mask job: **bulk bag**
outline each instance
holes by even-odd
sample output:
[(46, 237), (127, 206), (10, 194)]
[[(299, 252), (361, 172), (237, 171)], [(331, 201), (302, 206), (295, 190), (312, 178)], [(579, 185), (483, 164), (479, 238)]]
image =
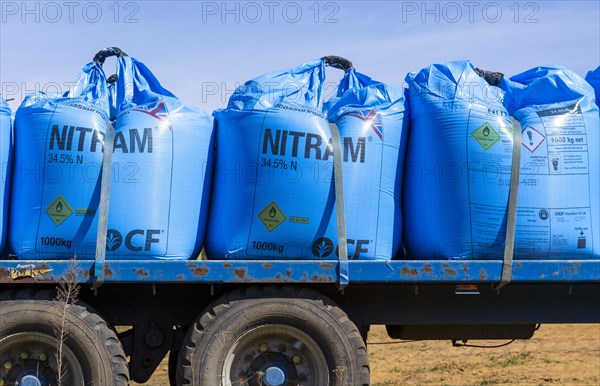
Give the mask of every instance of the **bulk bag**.
[(211, 116), (197, 109), (186, 106), (170, 92), (163, 87), (149, 69), (141, 62), (131, 57), (121, 56), (118, 60), (116, 91), (116, 120), (110, 207), (109, 212), (109, 228), (107, 238), (107, 258), (145, 259), (150, 258), (179, 259), (195, 258), (200, 254), (205, 233), (211, 184), (213, 148), (213, 121)]
[(403, 210), (404, 218), (404, 241), (409, 259), (483, 259), (502, 258), (503, 250), (512, 156), (512, 125), (501, 98), (502, 90), (491, 86), (477, 74), (472, 64), (467, 61), (455, 61), (443, 64), (433, 64), (416, 73), (410, 73), (406, 76), (410, 122), (404, 178)]
[(330, 131), (322, 110), (322, 88), (325, 77), (325, 61), (317, 60), (292, 69), (261, 76), (238, 87), (230, 98), (227, 109), (214, 112), (216, 131), (216, 162), (208, 230), (205, 248), (210, 259), (248, 259), (266, 257), (286, 259), (328, 257), (332, 258), (337, 231), (335, 225), (329, 230), (332, 219), (335, 224), (333, 172), (333, 156), (329, 145)]
[[(337, 233), (332, 138), (328, 122), (323, 112), (323, 98), (322, 87), (325, 80), (325, 67), (327, 63), (347, 70), (350, 66), (339, 66), (325, 58), (292, 69), (262, 76), (246, 83), (234, 92), (226, 109), (215, 112), (217, 136), (216, 167), (206, 248), (210, 258), (243, 259), (337, 259)], [(375, 249), (377, 235), (392, 237), (389, 229), (380, 232), (369, 225), (377, 222), (377, 203), (379, 195), (370, 197), (347, 191), (361, 184), (351, 181), (354, 176), (350, 170), (361, 171), (360, 175), (381, 174), (381, 160), (374, 165), (368, 163), (377, 152), (382, 153), (382, 141), (367, 142), (364, 132), (350, 122), (340, 129), (344, 178), (346, 201), (348, 256), (355, 259), (387, 259), (391, 257), (393, 244), (391, 240), (380, 250)], [(347, 95), (342, 90), (332, 120), (336, 121), (347, 113), (356, 112), (364, 124), (372, 119), (360, 116), (364, 111), (377, 109), (380, 103), (375, 99), (381, 96), (383, 109), (389, 108), (391, 118), (400, 108), (393, 106), (398, 96), (380, 85), (380, 88)], [(359, 80), (352, 69), (345, 76), (347, 90)], [(386, 222), (385, 227), (396, 225), (393, 220)], [(369, 128), (371, 137), (378, 135)], [(362, 222), (353, 221), (363, 215)], [(397, 164), (387, 158), (385, 163)], [(387, 215), (394, 217), (393, 211)]]
[(584, 259), (600, 257), (600, 127), (598, 107), (594, 102), (594, 90), (585, 80), (575, 73), (561, 66), (545, 66), (535, 68), (510, 78), (503, 78), (499, 85), (506, 91), (505, 103), (510, 113), (520, 122), (522, 133), (521, 183), (519, 189), (515, 247), (516, 258)]
[(105, 131), (109, 116), (109, 108), (105, 75), (99, 63), (91, 62), (85, 66), (77, 78), (71, 90), (62, 97), (57, 97), (40, 92), (26, 97), (17, 111), (15, 121), (15, 164), (11, 203), (11, 215), (9, 239), (11, 249), (20, 259), (68, 259), (85, 255), (93, 256), (95, 251), (96, 219), (100, 187), (98, 177), (102, 162)]
[(600, 106), (600, 66), (595, 69), (596, 70), (590, 71), (588, 72), (585, 79), (587, 80), (589, 84), (591, 84), (594, 89), (595, 93), (595, 98), (597, 107), (598, 106)]
[(204, 235), (207, 210), (206, 204), (210, 188), (210, 177), (204, 177), (212, 156), (212, 118), (203, 112), (186, 107), (172, 94), (163, 88), (150, 71), (136, 59), (121, 57), (118, 61), (117, 82), (110, 94), (100, 60), (86, 66), (74, 91), (65, 98), (49, 99), (44, 95), (34, 96), (25, 101), (17, 114), (17, 172), (21, 174), (13, 193), (13, 213), (16, 221), (11, 222), (11, 246), (19, 258), (65, 259), (70, 258), (93, 258), (95, 253), (104, 138), (111, 107), (118, 116), (115, 123), (114, 148), (106, 252), (106, 259), (190, 258), (199, 255)]
[(336, 124), (342, 138), (357, 138), (357, 148), (350, 149), (350, 154), (362, 158), (357, 162), (343, 162), (344, 196), (346, 207), (346, 219), (348, 235), (360, 235), (361, 245), (370, 252), (364, 257), (380, 259), (388, 259), (395, 256), (401, 251), (402, 219), (401, 205), (402, 177), (406, 143), (406, 128), (408, 121), (405, 110), (404, 88), (397, 86), (388, 85), (374, 80), (350, 68), (346, 73), (340, 84), (335, 102), (327, 111), (329, 121)]
[(2, 256), (7, 244), (7, 226), (9, 202), (10, 182), (10, 161), (12, 157), (12, 121), (11, 110), (8, 104), (4, 100), (0, 98), (0, 166), (1, 170), (0, 193), (0, 257)]

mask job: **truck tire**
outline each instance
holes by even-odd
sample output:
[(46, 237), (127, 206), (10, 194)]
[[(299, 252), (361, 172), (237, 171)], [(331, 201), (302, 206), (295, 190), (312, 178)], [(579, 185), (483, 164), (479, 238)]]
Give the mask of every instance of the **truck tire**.
[(316, 291), (307, 288), (266, 286), (236, 289), (214, 301), (189, 329), (179, 356), (177, 370), (177, 385), (249, 385), (287, 386), (296, 384), (343, 386), (369, 385), (370, 381), (368, 358), (365, 344), (357, 328), (344, 312), (329, 299)]
[(177, 363), (179, 352), (178, 350), (172, 350), (169, 352), (168, 363), (168, 373), (169, 385), (171, 386), (175, 386), (177, 385), (176, 378), (176, 373)]
[[(56, 366), (57, 368), (56, 351), (59, 341), (54, 331), (62, 317), (64, 308), (62, 303), (53, 300), (53, 291), (25, 289), (8, 291), (0, 295), (0, 376), (5, 384), (12, 385), (16, 383), (39, 384), (57, 384)], [(65, 315), (66, 337), (63, 347), (63, 363), (65, 367), (62, 385), (128, 385), (129, 374), (125, 355), (122, 346), (115, 333), (100, 316), (92, 312), (82, 303), (68, 305)]]

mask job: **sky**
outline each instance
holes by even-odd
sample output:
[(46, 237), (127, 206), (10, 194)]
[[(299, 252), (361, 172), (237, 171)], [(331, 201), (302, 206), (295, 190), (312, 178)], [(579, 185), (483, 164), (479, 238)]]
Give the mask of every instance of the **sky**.
[[(0, 1), (0, 92), (4, 98), (15, 98), (10, 104), (14, 111), (26, 94), (38, 90), (52, 91), (65, 90), (81, 69), (101, 49), (108, 46), (117, 46), (149, 67), (164, 86), (188, 104), (209, 112), (226, 106), (227, 99), (239, 84), (266, 73), (291, 68), (326, 55), (338, 55), (350, 59), (358, 71), (383, 82), (402, 84), (407, 73), (431, 64), (461, 59), (471, 60), (475, 66), (512, 76), (538, 65), (561, 64), (583, 75), (600, 65), (600, 1), (313, 1), (114, 1)], [(341, 75), (340, 71), (330, 70), (325, 93), (331, 96)], [(108, 60), (104, 67), (108, 74), (113, 73), (115, 62)]]

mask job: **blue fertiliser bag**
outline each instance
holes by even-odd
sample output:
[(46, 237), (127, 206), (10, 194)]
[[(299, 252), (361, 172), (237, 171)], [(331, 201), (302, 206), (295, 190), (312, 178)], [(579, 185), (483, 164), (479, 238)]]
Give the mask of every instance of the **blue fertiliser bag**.
[(585, 79), (587, 80), (589, 84), (591, 84), (594, 89), (595, 93), (595, 95), (596, 105), (600, 107), (600, 66), (595, 69), (596, 70), (590, 71), (588, 72)]
[(52, 98), (39, 94), (28, 97), (16, 113), (16, 162), (10, 239), (12, 251), (20, 258), (93, 258), (96, 249), (97, 219), (105, 130), (113, 106), (118, 117), (116, 122), (106, 255), (108, 259), (169, 258), (194, 258), (200, 251), (205, 225), (207, 207), (201, 203), (207, 201), (210, 179), (205, 179), (203, 171), (211, 156), (212, 119), (204, 113), (184, 107), (172, 94), (163, 88), (145, 66), (131, 58), (118, 59), (117, 94), (109, 93), (105, 76), (100, 64), (93, 62), (87, 65), (78, 79), (77, 85), (65, 98)]
[(469, 62), (453, 62), (443, 65), (435, 65), (408, 76), (411, 123), (405, 175), (404, 209), (405, 241), (409, 258), (426, 259), (503, 259), (508, 199), (511, 176), (512, 150), (512, 126), (508, 113), (520, 121), (522, 141), (514, 259), (581, 259), (598, 257), (598, 229), (591, 226), (598, 223), (599, 170), (598, 113), (593, 103), (591, 87), (575, 74), (565, 69), (552, 67), (537, 68), (500, 82), (505, 93), (482, 81)]
[(9, 201), (10, 185), (9, 167), (12, 154), (12, 120), (10, 106), (2, 99), (0, 99), (0, 175), (1, 179), (0, 184), (0, 258), (2, 257), (6, 246), (7, 238), (7, 226)]
[(313, 256), (310, 245), (315, 241), (315, 251), (322, 256), (330, 256), (334, 250), (331, 241), (319, 252), (317, 240), (323, 238), (330, 223), (335, 217), (334, 207), (335, 199), (331, 177), (333, 169), (333, 158), (327, 145), (330, 136), (328, 124), (322, 113), (322, 85), (325, 75), (325, 62), (318, 60), (296, 68), (259, 77), (240, 86), (231, 97), (227, 109), (214, 112), (216, 123), (216, 164), (206, 244), (208, 257), (230, 259), (272, 257), (277, 258), (306, 258)]
[(507, 112), (501, 102), (501, 90), (491, 86), (476, 73), (471, 63), (467, 61), (457, 61), (444, 64), (435, 64), (407, 75), (410, 128), (406, 157), (403, 202), (404, 224), (404, 240), (409, 259), (444, 259), (497, 258), (502, 255), (503, 238), (508, 197), (508, 184), (510, 180), (512, 152), (512, 126)]
[[(333, 171), (333, 150), (329, 125), (323, 113), (322, 87), (325, 79), (325, 60), (317, 60), (292, 69), (262, 76), (244, 84), (231, 97), (227, 109), (215, 112), (217, 132), (217, 159), (206, 248), (210, 258), (242, 259), (246, 258), (317, 259), (333, 259), (337, 252), (337, 233)], [(384, 85), (361, 84), (364, 90), (356, 91), (358, 77), (352, 69), (346, 73), (341, 88), (346, 88), (329, 107), (331, 120), (338, 123), (341, 137), (348, 247), (349, 258), (388, 259), (399, 249), (399, 240), (394, 237), (394, 226), (399, 226), (399, 213), (394, 206), (394, 191), (389, 188), (394, 184), (399, 156), (384, 155), (383, 142), (378, 134), (389, 132), (389, 138), (399, 143), (390, 146), (400, 149), (403, 123), (403, 96)], [(378, 109), (389, 115), (390, 128), (383, 129), (382, 114), (378, 114)], [(389, 169), (382, 178), (382, 161)], [(383, 177), (392, 180), (382, 183)], [(387, 220), (378, 219), (386, 214)], [(361, 184), (358, 180), (365, 177)]]
[(522, 135), (521, 182), (519, 189), (515, 249), (515, 255), (519, 258), (581, 259), (600, 258), (600, 121), (598, 107), (594, 103), (594, 91), (586, 81), (575, 73), (561, 66), (547, 66), (535, 68), (502, 81), (500, 85), (505, 91), (505, 103), (510, 114), (520, 122)]

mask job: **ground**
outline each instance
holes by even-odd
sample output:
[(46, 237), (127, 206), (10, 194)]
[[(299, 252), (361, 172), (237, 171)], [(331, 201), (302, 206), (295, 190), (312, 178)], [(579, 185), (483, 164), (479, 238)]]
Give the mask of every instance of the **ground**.
[[(492, 385), (544, 385), (548, 384), (565, 385), (600, 385), (600, 323), (590, 325), (542, 325), (531, 340), (516, 341), (506, 347), (491, 349), (485, 348), (460, 348), (452, 347), (450, 341), (429, 341), (405, 343), (388, 339), (384, 326), (374, 326), (369, 336), (369, 354), (372, 386), (407, 385), (471, 385), (475, 386)], [(168, 386), (166, 365), (166, 360), (146, 385)], [(481, 345), (494, 345), (502, 342), (492, 341), (474, 341), (469, 343)], [(388, 342), (400, 342), (392, 344)]]
[[(372, 386), (393, 385), (525, 385), (544, 385), (549, 384), (572, 385), (600, 385), (600, 324), (592, 325), (542, 325), (532, 339), (517, 341), (505, 347), (492, 349), (452, 347), (449, 341), (429, 341), (386, 345), (370, 344), (369, 349)], [(375, 328), (369, 338), (372, 343), (389, 341), (383, 328)], [(493, 345), (499, 343), (494, 341), (476, 341), (468, 343)]]

